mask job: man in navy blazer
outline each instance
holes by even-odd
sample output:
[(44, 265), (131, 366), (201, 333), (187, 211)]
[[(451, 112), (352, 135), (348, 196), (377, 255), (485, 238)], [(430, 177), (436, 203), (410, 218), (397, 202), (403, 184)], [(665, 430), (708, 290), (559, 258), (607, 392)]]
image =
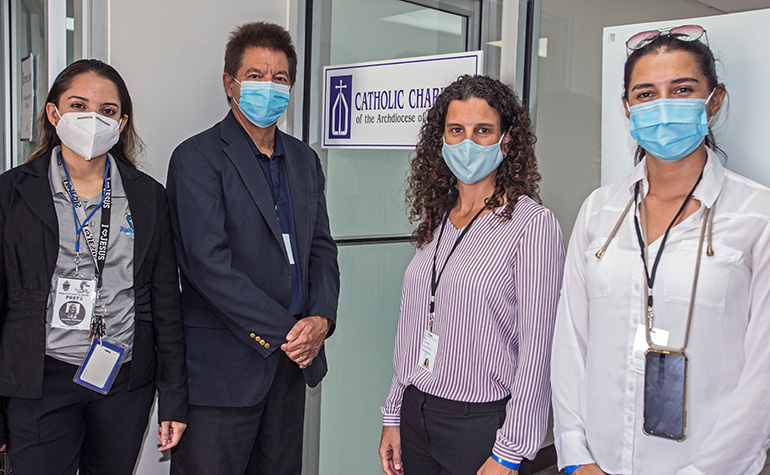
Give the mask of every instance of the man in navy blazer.
[(241, 474), (248, 473), (299, 474), (301, 470), (305, 385), (316, 386), (328, 370), (322, 344), (334, 329), (339, 289), (337, 250), (330, 233), (324, 194), (324, 178), (317, 154), (305, 144), (277, 129), (275, 122), (285, 110), (296, 75), (297, 57), (288, 32), (278, 25), (251, 22), (233, 31), (226, 48), (223, 82), (231, 110), (221, 122), (180, 144), (171, 156), (167, 184), (181, 277), (190, 397), (189, 424), (183, 442), (172, 454), (172, 474)]

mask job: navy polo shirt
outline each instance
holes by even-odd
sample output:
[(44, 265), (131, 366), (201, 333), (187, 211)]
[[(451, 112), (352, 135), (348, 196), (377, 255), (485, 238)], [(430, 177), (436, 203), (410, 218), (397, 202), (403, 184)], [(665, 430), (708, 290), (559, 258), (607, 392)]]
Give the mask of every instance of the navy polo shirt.
[(291, 253), (294, 258), (294, 263), (291, 267), (291, 298), (288, 310), (292, 315), (299, 315), (303, 313), (303, 298), (296, 240), (296, 232), (290, 192), (282, 141), (276, 129), (273, 154), (268, 157), (258, 149), (244, 128), (239, 124), (247, 140), (259, 162), (269, 185), (282, 234), (289, 236), (291, 245)]

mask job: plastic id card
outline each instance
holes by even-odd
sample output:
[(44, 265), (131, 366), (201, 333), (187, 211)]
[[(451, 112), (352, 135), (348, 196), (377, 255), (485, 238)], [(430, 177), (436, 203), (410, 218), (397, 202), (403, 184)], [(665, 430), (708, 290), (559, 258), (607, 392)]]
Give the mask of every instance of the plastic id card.
[(93, 316), (96, 300), (97, 281), (93, 279), (75, 277), (61, 276), (57, 278), (53, 316), (50, 327), (68, 330), (88, 330)]
[(424, 332), (423, 338), (420, 349), (418, 360), (420, 367), (432, 374), (437, 354), (439, 341), (439, 336), (426, 329)]
[(126, 353), (126, 348), (124, 345), (113, 343), (105, 339), (101, 341), (94, 338), (87, 354), (77, 372), (73, 380), (75, 383), (102, 394), (106, 395), (109, 391), (117, 375)]

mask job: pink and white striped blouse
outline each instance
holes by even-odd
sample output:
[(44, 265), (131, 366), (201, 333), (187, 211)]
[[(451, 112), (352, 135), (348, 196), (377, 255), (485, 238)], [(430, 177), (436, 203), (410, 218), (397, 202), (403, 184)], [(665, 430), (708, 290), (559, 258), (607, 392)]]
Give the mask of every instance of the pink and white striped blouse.
[[(523, 195), (516, 206), (511, 220), (499, 217), (502, 207), (476, 220), (449, 260), (436, 292), (434, 332), (439, 336), (440, 342), (432, 375), (417, 362), (424, 329), (428, 329), (431, 269), (440, 224), (434, 232), (434, 241), (417, 250), (406, 271), (402, 290), (401, 309), (394, 351), (394, 375), (389, 395), (382, 410), (385, 426), (398, 426), (403, 392), (406, 386), (413, 385), (423, 392), (451, 400), (476, 403), (500, 400), (511, 395), (504, 424), (497, 434), (493, 454), (511, 462), (534, 458), (545, 436), (550, 396), (550, 357), (554, 322), (564, 263), (564, 245), (558, 221), (548, 209)], [(441, 269), (454, 242), (461, 231), (448, 221), (437, 254), (437, 273)]]

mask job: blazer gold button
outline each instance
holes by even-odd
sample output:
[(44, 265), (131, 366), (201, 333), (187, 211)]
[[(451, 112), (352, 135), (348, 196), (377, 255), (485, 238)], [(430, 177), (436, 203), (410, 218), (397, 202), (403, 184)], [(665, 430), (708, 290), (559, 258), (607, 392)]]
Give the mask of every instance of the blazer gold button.
[(270, 344), (269, 343), (265, 343), (264, 347), (266, 348), (264, 349), (268, 349), (270, 348)]
[(265, 346), (265, 344), (264, 340), (260, 340), (259, 343), (261, 346)]
[(249, 335), (251, 339), (255, 339), (256, 336), (255, 333), (250, 333), (250, 335)]

